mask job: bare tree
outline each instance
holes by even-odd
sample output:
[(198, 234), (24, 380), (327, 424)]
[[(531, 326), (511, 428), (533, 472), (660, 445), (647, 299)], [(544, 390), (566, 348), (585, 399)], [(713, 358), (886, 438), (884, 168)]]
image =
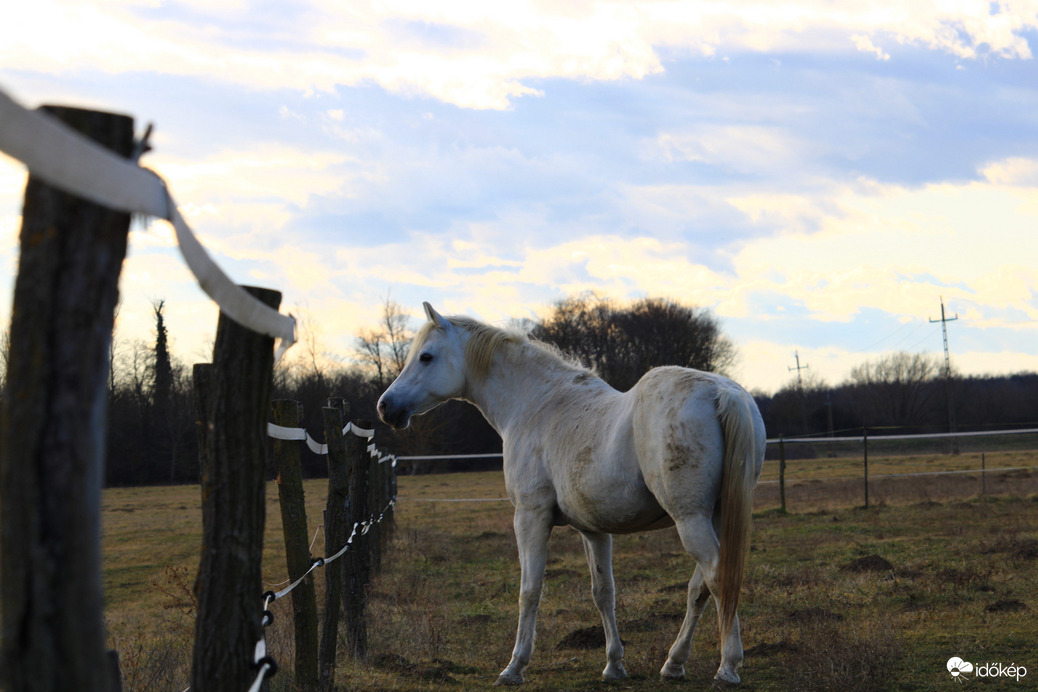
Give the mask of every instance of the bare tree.
[(356, 341), (356, 348), (359, 360), (373, 369), (374, 379), (379, 389), (385, 388), (402, 370), (406, 361), (414, 334), (409, 328), (410, 315), (398, 304), (387, 297), (383, 302), (381, 318), (377, 328), (360, 331)]
[(383, 336), (380, 330), (361, 330), (356, 340), (356, 348), (359, 360), (370, 367), (374, 372), (374, 381), (380, 390), (385, 388), (385, 364), (383, 356)]
[(401, 372), (407, 359), (414, 334), (407, 327), (411, 316), (398, 304), (387, 297), (383, 302), (382, 325), (386, 339), (392, 374), (394, 378)]
[(852, 368), (849, 382), (857, 388), (861, 417), (871, 425), (882, 424), (904, 426), (920, 425), (930, 422), (935, 410), (933, 402), (940, 392), (935, 383), (942, 373), (942, 360), (935, 356), (897, 352)]

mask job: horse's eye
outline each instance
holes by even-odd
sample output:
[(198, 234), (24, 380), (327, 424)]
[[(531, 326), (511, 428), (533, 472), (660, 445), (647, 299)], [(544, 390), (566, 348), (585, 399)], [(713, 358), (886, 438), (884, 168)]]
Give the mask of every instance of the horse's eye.
[(427, 363), (431, 362), (433, 359), (433, 354), (426, 352), (420, 354), (419, 358), (420, 362)]

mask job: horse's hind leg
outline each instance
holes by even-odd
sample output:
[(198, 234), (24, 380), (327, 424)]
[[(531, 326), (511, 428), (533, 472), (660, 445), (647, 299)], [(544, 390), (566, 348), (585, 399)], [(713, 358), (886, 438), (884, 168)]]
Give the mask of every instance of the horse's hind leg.
[(690, 654), (692, 638), (701, 615), (711, 595), (705, 586), (702, 568), (697, 564), (688, 586), (688, 597), (686, 614), (676, 639), (669, 652), (668, 658), (660, 673), (662, 678), (681, 679), (685, 674), (684, 665)]
[(511, 661), (498, 677), (495, 685), (517, 685), (523, 683), (523, 672), (529, 662), (534, 647), (536, 617), (540, 599), (545, 568), (548, 542), (552, 527), (551, 511), (529, 510), (517, 508), (514, 517), (514, 525), (519, 553), (521, 572), (519, 615), (516, 640)]
[(601, 614), (606, 640), (607, 665), (602, 674), (603, 680), (615, 680), (627, 677), (622, 661), (624, 652), (615, 619), (615, 587), (612, 569), (612, 538), (610, 534), (582, 532), (583, 541), (591, 575), (593, 598)]
[[(718, 595), (720, 591), (718, 580), (719, 542), (712, 522), (702, 515), (675, 521), (683, 545), (696, 562), (697, 566), (689, 585), (688, 608), (684, 622), (661, 673), (661, 677), (682, 677), (684, 673), (684, 664), (689, 654), (693, 632), (709, 595), (713, 595), (719, 616), (721, 611)], [(737, 672), (743, 661), (743, 651), (737, 615), (725, 639), (721, 644), (721, 661), (715, 679), (730, 683), (738, 683), (740, 679)], [(709, 593), (703, 589), (704, 583)]]

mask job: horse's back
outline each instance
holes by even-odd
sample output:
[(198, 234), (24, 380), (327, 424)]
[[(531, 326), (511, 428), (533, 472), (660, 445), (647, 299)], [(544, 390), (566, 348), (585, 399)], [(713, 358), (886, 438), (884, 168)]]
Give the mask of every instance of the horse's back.
[[(634, 396), (633, 417), (635, 444), (639, 463), (647, 486), (663, 507), (675, 518), (692, 514), (712, 514), (720, 489), (724, 461), (725, 443), (717, 402), (721, 396), (752, 399), (733, 381), (720, 375), (679, 367), (660, 367), (648, 372), (629, 393)], [(763, 437), (763, 422), (750, 421), (755, 437)], [(754, 404), (747, 415), (760, 419)]]

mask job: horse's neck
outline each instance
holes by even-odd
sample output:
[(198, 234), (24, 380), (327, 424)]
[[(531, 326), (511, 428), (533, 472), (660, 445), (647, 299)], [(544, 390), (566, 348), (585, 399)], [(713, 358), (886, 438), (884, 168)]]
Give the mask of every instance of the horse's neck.
[(466, 397), (479, 408), (490, 423), (502, 435), (518, 422), (529, 418), (534, 408), (539, 408), (557, 387), (560, 374), (553, 364), (542, 359), (506, 349), (493, 356), (492, 366), (484, 379), (470, 385)]

